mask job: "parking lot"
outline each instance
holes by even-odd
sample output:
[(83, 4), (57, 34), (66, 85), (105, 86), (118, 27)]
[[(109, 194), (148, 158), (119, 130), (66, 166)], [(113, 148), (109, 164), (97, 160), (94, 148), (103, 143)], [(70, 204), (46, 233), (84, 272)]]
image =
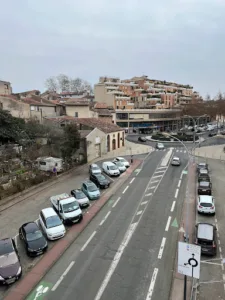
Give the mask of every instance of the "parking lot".
[[(81, 187), (81, 183), (89, 178), (88, 166), (77, 175), (75, 170), (69, 179), (68, 177), (66, 181), (60, 182), (41, 192), (39, 194), (29, 198), (9, 208), (8, 210), (1, 213), (0, 224), (1, 228), (0, 239), (10, 237), (14, 237), (18, 250), (21, 262), (23, 273), (24, 274), (32, 268), (42, 256), (31, 258), (27, 256), (23, 242), (19, 239), (18, 231), (21, 225), (27, 222), (34, 221), (39, 224), (38, 218), (39, 214), (42, 209), (48, 207), (52, 207), (49, 198), (52, 196), (64, 193), (70, 194), (72, 189), (77, 189)], [(113, 187), (123, 177), (130, 171), (126, 171), (118, 177), (111, 178), (104, 173), (103, 174), (110, 180), (111, 184), (109, 188), (101, 191), (101, 196), (103, 196), (109, 189), (113, 189)], [(0, 288), (0, 299), (3, 299), (4, 292), (10, 287), (2, 286)], [(90, 201), (90, 205), (88, 208), (82, 209), (84, 215), (89, 212), (90, 207), (94, 205), (97, 201)], [(48, 241), (48, 245), (49, 249), (53, 247), (55, 241)], [(102, 161), (97, 164), (101, 167)], [(72, 225), (76, 227), (76, 224)]]
[(223, 259), (225, 258), (225, 235), (224, 237), (225, 224), (224, 219), (225, 215), (224, 198), (224, 191), (225, 179), (224, 175), (225, 171), (225, 167), (224, 162), (219, 161), (211, 160), (198, 159), (198, 162), (208, 162), (209, 168), (209, 174), (211, 179), (212, 185), (212, 194), (215, 200), (215, 207), (216, 211), (214, 216), (212, 215), (206, 215), (198, 214), (196, 209), (196, 223), (200, 222), (204, 222), (214, 224), (217, 228), (216, 234), (217, 250), (217, 254), (214, 256), (209, 256), (201, 255), (201, 268), (197, 299), (201, 300), (206, 299), (225, 299), (225, 295), (224, 288), (225, 280), (224, 263)]

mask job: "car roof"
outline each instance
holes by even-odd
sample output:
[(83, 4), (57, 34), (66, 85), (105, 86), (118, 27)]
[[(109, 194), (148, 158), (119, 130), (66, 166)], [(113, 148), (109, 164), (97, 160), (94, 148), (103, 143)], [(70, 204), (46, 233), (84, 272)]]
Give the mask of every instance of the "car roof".
[(178, 160), (180, 160), (180, 158), (175, 156), (174, 155), (173, 159)]
[(35, 231), (35, 230), (39, 229), (36, 223), (34, 222), (29, 222), (22, 225), (22, 226), (25, 230), (27, 233)]
[(198, 166), (207, 166), (207, 163), (199, 163)]
[(199, 196), (200, 202), (211, 203), (213, 198), (213, 196), (205, 195), (201, 195)]
[(206, 223), (199, 223), (198, 225), (198, 229), (197, 234), (198, 238), (203, 239), (209, 240), (213, 240), (213, 234), (214, 226), (212, 224)]
[(125, 159), (122, 157), (117, 157), (115, 158), (120, 160), (121, 159)]
[(103, 163), (113, 166), (112, 165), (116, 166), (115, 165), (114, 163), (110, 161), (107, 161)]
[(94, 184), (91, 180), (87, 180), (82, 183), (85, 183), (87, 185), (93, 185)]
[(42, 209), (42, 212), (46, 218), (57, 215), (55, 211), (52, 207), (48, 207), (50, 208), (46, 208)]
[(99, 169), (99, 166), (98, 165), (93, 163), (92, 165), (91, 163), (91, 167), (98, 167)]

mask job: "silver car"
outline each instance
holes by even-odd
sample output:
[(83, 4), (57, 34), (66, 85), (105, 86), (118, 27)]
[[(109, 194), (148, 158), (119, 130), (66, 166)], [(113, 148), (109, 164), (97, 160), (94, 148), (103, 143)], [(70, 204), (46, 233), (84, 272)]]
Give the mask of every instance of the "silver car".
[(172, 166), (180, 166), (181, 162), (180, 163), (180, 158), (178, 157), (173, 157), (171, 163)]
[(92, 174), (96, 175), (97, 174), (101, 174), (102, 172), (101, 168), (96, 164), (91, 164), (89, 168), (89, 173)]

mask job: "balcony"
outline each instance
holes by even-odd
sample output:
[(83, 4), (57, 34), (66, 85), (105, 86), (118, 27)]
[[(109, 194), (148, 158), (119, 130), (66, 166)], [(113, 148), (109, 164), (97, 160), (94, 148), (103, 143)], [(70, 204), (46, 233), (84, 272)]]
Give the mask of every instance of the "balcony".
[(122, 91), (115, 90), (113, 91), (107, 92), (107, 94), (121, 95), (124, 95), (124, 92)]
[(116, 86), (108, 85), (110, 86), (106, 86), (105, 88), (110, 90), (113, 89), (111, 90), (116, 90), (120, 87), (118, 85)]
[(116, 96), (115, 99), (118, 100), (130, 100), (130, 97), (128, 96)]

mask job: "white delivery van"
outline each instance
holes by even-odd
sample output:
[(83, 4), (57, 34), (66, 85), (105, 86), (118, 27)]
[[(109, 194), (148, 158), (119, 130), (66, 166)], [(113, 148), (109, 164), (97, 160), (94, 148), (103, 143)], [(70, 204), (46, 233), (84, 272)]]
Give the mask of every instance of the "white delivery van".
[(56, 172), (60, 172), (63, 171), (63, 160), (61, 158), (47, 157), (40, 157), (35, 161), (37, 161), (37, 165), (39, 170), (44, 171), (49, 171), (53, 172), (55, 168)]
[(103, 170), (107, 175), (112, 176), (119, 176), (120, 174), (120, 172), (118, 168), (114, 163), (107, 161), (108, 162), (103, 162), (102, 167)]
[(80, 206), (78, 202), (75, 198), (65, 193), (62, 194), (50, 197), (50, 200), (54, 209), (58, 214), (60, 216), (64, 223), (73, 223), (80, 222), (83, 218), (82, 209), (81, 211)]

